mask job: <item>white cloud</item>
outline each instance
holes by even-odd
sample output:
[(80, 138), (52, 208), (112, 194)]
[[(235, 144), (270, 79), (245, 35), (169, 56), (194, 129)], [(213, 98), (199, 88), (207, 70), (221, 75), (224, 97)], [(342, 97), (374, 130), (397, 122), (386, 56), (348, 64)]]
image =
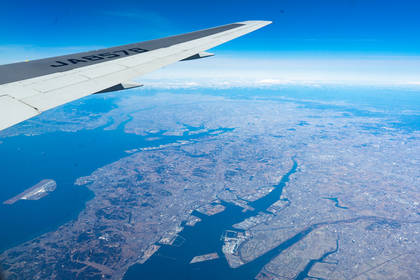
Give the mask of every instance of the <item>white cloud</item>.
[(280, 84), (286, 82), (299, 80), (312, 81), (360, 83), (380, 84), (413, 83), (420, 82), (420, 59), (417, 57), (380, 57), (350, 58), (332, 57), (326, 58), (260, 59), (246, 59), (240, 58), (234, 59), (230, 59), (222, 57), (215, 57), (186, 62), (177, 63), (143, 76), (144, 79), (153, 78), (181, 78), (185, 77), (194, 78), (206, 77), (215, 78), (234, 78), (248, 80), (252, 80), (256, 78), (263, 84)]
[(199, 77), (182, 79), (180, 78), (149, 78), (145, 79), (140, 77), (135, 80), (144, 84), (143, 88), (138, 90), (157, 89), (163, 90), (178, 89), (230, 89), (234, 88), (243, 89), (283, 89), (292, 86), (298, 86), (315, 88), (316, 87), (344, 87), (370, 86), (388, 88), (395, 88), (407, 90), (420, 90), (420, 83), (389, 83), (369, 82), (351, 81), (347, 80), (339, 81), (311, 80), (298, 79), (294, 80), (266, 79), (251, 78), (223, 77)]
[(259, 81), (258, 80), (257, 84), (269, 85), (284, 84), (291, 83), (291, 81), (283, 81), (275, 79), (264, 79)]

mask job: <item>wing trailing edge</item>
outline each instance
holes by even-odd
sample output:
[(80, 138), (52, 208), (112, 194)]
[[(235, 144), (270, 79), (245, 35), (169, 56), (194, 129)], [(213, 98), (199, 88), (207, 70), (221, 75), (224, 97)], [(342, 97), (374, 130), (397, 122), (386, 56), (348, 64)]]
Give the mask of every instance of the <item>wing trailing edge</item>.
[(91, 94), (107, 92), (137, 87), (142, 85), (129, 80), (179, 61), (197, 59), (214, 55), (205, 51), (268, 25), (271, 21), (244, 21), (189, 33), (143, 42), (81, 53), (5, 65), (0, 65), (0, 130), (4, 129), (37, 115), (45, 111)]

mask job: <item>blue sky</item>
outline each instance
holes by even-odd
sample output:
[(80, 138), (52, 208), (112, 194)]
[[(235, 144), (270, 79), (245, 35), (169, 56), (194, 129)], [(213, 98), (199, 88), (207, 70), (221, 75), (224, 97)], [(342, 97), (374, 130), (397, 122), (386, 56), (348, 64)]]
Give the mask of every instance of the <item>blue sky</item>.
[[(201, 75), (240, 76), (250, 77), (259, 76), (282, 79), (343, 80), (365, 80), (403, 82), (420, 82), (420, 32), (419, 1), (353, 0), (318, 1), (297, 0), (223, 1), (192, 1), (188, 0), (172, 1), (99, 1), (95, 0), (77, 1), (24, 1), (3, 1), (0, 5), (0, 63), (7, 63), (77, 52), (163, 37), (244, 20), (273, 20), (272, 25), (213, 49), (217, 56), (206, 60), (168, 67), (156, 75), (169, 74), (190, 75), (197, 72)], [(200, 71), (194, 71), (198, 66)]]

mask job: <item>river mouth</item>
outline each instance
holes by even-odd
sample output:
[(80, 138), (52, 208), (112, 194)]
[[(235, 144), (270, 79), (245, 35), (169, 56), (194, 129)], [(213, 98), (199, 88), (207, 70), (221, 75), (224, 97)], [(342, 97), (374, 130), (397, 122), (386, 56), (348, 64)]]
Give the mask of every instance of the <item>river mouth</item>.
[[(279, 200), (283, 190), (291, 175), (297, 172), (297, 162), (293, 160), (294, 164), (290, 171), (284, 176), (278, 185), (267, 195), (247, 204), (255, 210), (243, 211), (243, 208), (221, 200), (221, 205), (225, 207), (225, 211), (209, 216), (196, 211), (191, 214), (202, 220), (192, 227), (187, 226), (179, 234), (185, 241), (179, 246), (164, 245), (157, 243), (161, 248), (154, 254), (143, 264), (136, 264), (130, 267), (124, 276), (123, 280), (140, 279), (250, 279), (254, 279), (265, 265), (273, 258), (302, 239), (316, 228), (317, 226), (310, 227), (305, 229), (286, 241), (250, 262), (236, 268), (231, 268), (228, 262), (224, 256), (222, 249), (224, 242), (221, 236), (228, 235), (229, 231), (236, 232), (244, 232), (246, 231), (232, 226), (245, 220), (263, 213), (269, 214), (266, 210), (274, 203)], [(217, 253), (219, 258), (197, 263), (190, 263), (195, 256)]]

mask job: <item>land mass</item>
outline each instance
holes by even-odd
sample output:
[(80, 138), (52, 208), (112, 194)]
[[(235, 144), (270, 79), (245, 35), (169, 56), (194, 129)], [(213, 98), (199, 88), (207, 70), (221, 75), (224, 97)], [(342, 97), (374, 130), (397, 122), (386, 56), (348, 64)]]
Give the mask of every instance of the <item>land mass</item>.
[[(224, 211), (223, 203), (229, 203), (243, 208), (244, 213), (254, 213), (250, 217), (233, 225), (234, 229), (221, 234), (223, 239), (223, 252), (229, 265), (241, 269), (261, 258), (272, 256), (258, 275), (258, 279), (289, 279), (308, 277), (328, 279), (370, 278), (383, 280), (385, 273), (392, 278), (420, 279), (420, 225), (419, 158), (420, 132), (391, 128), (394, 121), (377, 115), (377, 111), (365, 107), (363, 115), (350, 105), (312, 101), (285, 100), (277, 97), (262, 99), (232, 99), (214, 96), (180, 95), (134, 96), (121, 101), (115, 115), (132, 111), (133, 120), (126, 125), (126, 132), (140, 134), (152, 131), (164, 131), (175, 136), (199, 130), (215, 131), (222, 128), (222, 133), (206, 135), (189, 142), (150, 149), (131, 150), (130, 155), (98, 169), (90, 175), (78, 179), (76, 184), (85, 185), (96, 194), (78, 218), (49, 233), (6, 251), (0, 258), (6, 273), (10, 279), (60, 279), (64, 278), (121, 279), (131, 265), (142, 263), (146, 266), (148, 257), (159, 252), (159, 244), (183, 247), (181, 235), (185, 225), (192, 226), (203, 221), (192, 215), (194, 211), (216, 216)], [(264, 210), (254, 211), (260, 203), (274, 191), (276, 186), (296, 163), (296, 171), (290, 177), (282, 192), (269, 203)], [(140, 105), (152, 109), (136, 113)]]

